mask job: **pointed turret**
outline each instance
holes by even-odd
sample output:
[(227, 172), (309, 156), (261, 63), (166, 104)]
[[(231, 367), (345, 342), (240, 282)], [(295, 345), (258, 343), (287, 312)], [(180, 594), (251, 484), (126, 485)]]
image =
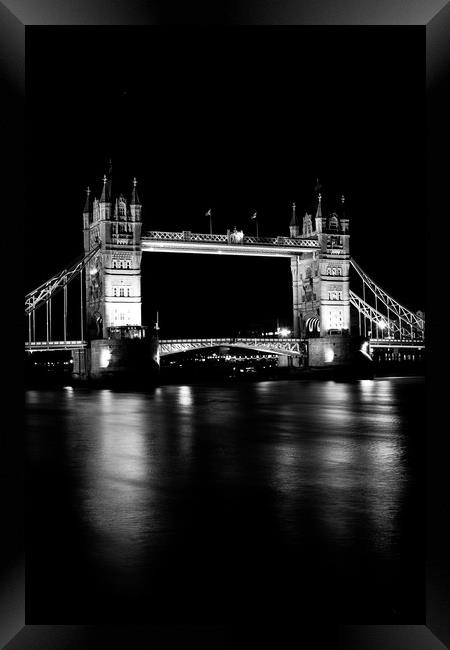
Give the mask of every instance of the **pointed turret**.
[(85, 204), (83, 210), (83, 220), (84, 228), (88, 228), (89, 224), (92, 220), (92, 202), (90, 198), (90, 189), (91, 188), (87, 187), (86, 192), (86, 199)]
[(111, 207), (112, 195), (111, 191), (112, 177), (112, 167), (111, 160), (109, 160), (109, 166), (108, 170), (109, 176), (104, 173), (103, 180), (103, 185), (101, 195), (99, 201), (99, 217), (102, 221), (102, 219), (109, 220), (111, 217)]
[(295, 238), (295, 237), (299, 237), (299, 224), (298, 219), (296, 213), (296, 205), (294, 201), (292, 204), (292, 215), (290, 223), (290, 237)]
[(320, 191), (318, 191), (317, 197), (317, 201), (316, 214), (315, 216), (316, 232), (321, 234), (322, 230), (323, 217), (322, 212), (322, 195)]
[(107, 179), (106, 173), (103, 177), (103, 183), (102, 192), (100, 198), (100, 202), (105, 203), (109, 203), (111, 200), (111, 179)]
[(130, 204), (133, 205), (141, 205), (137, 192), (136, 185), (137, 187), (137, 181), (136, 177), (134, 177), (133, 182), (133, 188), (131, 196), (131, 200)]
[(139, 221), (141, 217), (141, 210), (142, 206), (136, 188), (137, 184), (137, 180), (134, 176), (133, 182), (133, 186), (130, 203), (130, 208), (131, 216), (133, 220)]
[(90, 187), (86, 187), (86, 199), (83, 211), (83, 214), (88, 214), (91, 212), (92, 206), (92, 202), (90, 198), (90, 194), (91, 192)]

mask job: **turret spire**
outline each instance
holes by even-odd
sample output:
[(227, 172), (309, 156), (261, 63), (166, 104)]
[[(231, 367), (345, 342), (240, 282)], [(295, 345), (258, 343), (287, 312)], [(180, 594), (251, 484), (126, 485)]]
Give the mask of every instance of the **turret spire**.
[(317, 204), (316, 218), (321, 218), (322, 216), (322, 194), (319, 192), (318, 191)]
[(292, 215), (290, 223), (290, 226), (298, 226), (298, 220), (296, 214), (296, 204), (294, 201), (292, 204)]
[(107, 203), (111, 202), (112, 198), (111, 188), (112, 182), (112, 159), (110, 155), (107, 161), (107, 174), (104, 174), (103, 179), (103, 184), (102, 193), (100, 198), (100, 202)]
[(91, 192), (89, 187), (87, 187), (86, 190), (86, 199), (84, 208), (83, 212), (85, 213), (89, 213), (91, 209), (90, 192)]
[(140, 205), (140, 201), (138, 196), (136, 187), (137, 185), (137, 181), (136, 177), (134, 177), (133, 182), (133, 188), (131, 196), (131, 200), (130, 205)]

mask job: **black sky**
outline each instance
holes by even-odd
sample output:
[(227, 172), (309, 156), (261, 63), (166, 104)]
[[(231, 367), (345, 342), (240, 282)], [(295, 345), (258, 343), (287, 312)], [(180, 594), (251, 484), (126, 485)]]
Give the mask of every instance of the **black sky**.
[[(27, 28), (27, 221), (25, 290), (32, 288), (82, 253), (81, 213), (87, 184), (98, 194), (107, 156), (112, 156), (114, 189), (128, 192), (135, 174), (144, 206), (144, 229), (208, 231), (207, 209), (212, 207), (214, 231), (223, 232), (235, 225), (253, 233), (249, 215), (258, 210), (260, 235), (288, 234), (291, 201), (296, 201), (300, 215), (311, 199), (316, 176), (322, 180), (324, 200), (331, 207), (340, 193), (344, 191), (351, 220), (351, 251), (356, 260), (394, 297), (414, 310), (424, 307), (424, 269), (420, 263), (425, 218), (424, 111), (425, 104), (424, 29), (413, 27), (274, 27), (42, 28)], [(157, 307), (167, 336), (232, 332), (256, 320), (289, 320), (291, 307), (290, 269), (287, 260), (146, 254), (143, 263), (144, 318), (149, 321)]]

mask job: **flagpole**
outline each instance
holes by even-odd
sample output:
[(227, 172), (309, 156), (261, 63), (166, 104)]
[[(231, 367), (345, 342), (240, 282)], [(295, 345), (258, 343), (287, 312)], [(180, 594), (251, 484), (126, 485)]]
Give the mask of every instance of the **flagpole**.
[(257, 212), (256, 212), (251, 216), (251, 220), (255, 220), (256, 233), (256, 237), (257, 239), (259, 238), (258, 223), (257, 216)]
[(212, 216), (211, 211), (209, 216), (210, 224), (210, 233), (212, 236)]

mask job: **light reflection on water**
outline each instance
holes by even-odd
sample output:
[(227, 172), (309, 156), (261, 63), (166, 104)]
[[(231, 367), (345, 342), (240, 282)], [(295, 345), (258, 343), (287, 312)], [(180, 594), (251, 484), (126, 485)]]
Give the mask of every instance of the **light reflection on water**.
[[(41, 463), (46, 457), (61, 462), (53, 450), (56, 435), (61, 438), (77, 511), (89, 538), (89, 553), (114, 571), (139, 570), (145, 564), (150, 566), (157, 549), (192, 536), (196, 521), (210, 517), (212, 500), (218, 535), (233, 526), (233, 518), (250, 502), (262, 505), (254, 517), (255, 526), (273, 526), (280, 544), (299, 544), (321, 538), (331, 546), (347, 548), (363, 543), (370, 553), (390, 553), (399, 535), (399, 517), (405, 505), (405, 490), (410, 477), (406, 459), (407, 443), (408, 386), (417, 386), (418, 379), (347, 382), (269, 382), (224, 386), (163, 386), (150, 393), (122, 393), (109, 390), (31, 391), (27, 394), (31, 462)], [(47, 425), (50, 418), (55, 418), (52, 436)]]

